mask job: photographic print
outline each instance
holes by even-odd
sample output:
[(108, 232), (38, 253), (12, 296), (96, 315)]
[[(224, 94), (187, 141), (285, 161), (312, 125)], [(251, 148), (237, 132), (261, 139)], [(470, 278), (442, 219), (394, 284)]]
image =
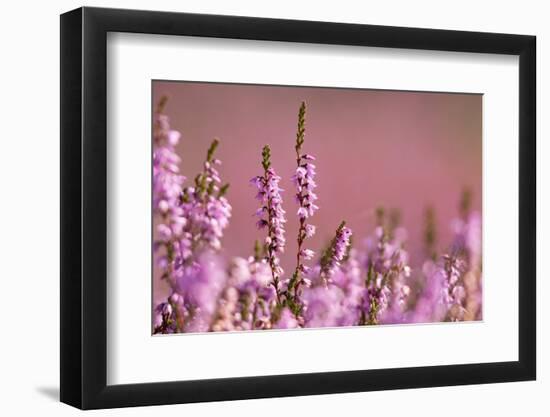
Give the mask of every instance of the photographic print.
[(476, 321), (482, 319), (482, 94), (475, 94), (194, 82), (154, 80), (152, 84), (152, 334), (159, 334), (315, 328)]

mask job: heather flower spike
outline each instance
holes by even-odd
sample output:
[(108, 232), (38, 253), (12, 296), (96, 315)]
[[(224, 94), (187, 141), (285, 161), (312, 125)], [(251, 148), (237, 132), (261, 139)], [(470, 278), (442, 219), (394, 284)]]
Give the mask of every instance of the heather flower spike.
[(221, 161), (214, 158), (214, 154), (219, 144), (219, 139), (214, 139), (208, 149), (202, 172), (195, 177), (194, 187), (186, 187), (181, 196), (181, 205), (188, 220), (186, 239), (182, 248), (182, 254), (184, 263), (188, 263), (193, 260), (191, 255), (193, 251), (198, 252), (207, 248), (216, 251), (221, 249), (221, 240), (224, 230), (228, 226), (232, 209), (225, 196), (230, 184), (221, 185), (220, 174), (217, 167), (221, 165)]
[(321, 267), (320, 274), (323, 281), (327, 286), (330, 281), (332, 276), (340, 265), (346, 255), (352, 234), (352, 230), (345, 226), (345, 221), (342, 221), (337, 229), (334, 237), (330, 245), (325, 252), (321, 260)]
[(211, 195), (215, 192), (220, 192), (219, 182), (220, 183), (219, 173), (215, 166), (222, 163), (218, 160), (214, 160), (213, 156), (219, 144), (219, 139), (214, 139), (207, 151), (207, 156), (204, 163), (203, 172), (197, 175), (195, 179), (196, 192), (202, 196), (205, 194)]
[(179, 198), (182, 192), (182, 187), (186, 178), (180, 174), (179, 165), (181, 161), (176, 152), (175, 148), (180, 138), (180, 133), (171, 129), (168, 117), (163, 112), (168, 98), (163, 97), (160, 101), (154, 116), (153, 140), (154, 144), (153, 161), (153, 210), (160, 220), (156, 227), (159, 239), (155, 243), (157, 264), (162, 271), (162, 276), (173, 288), (175, 284), (174, 271), (177, 251), (184, 227), (187, 221), (183, 211), (179, 206)]
[(461, 320), (465, 311), (463, 303), (465, 296), (465, 290), (461, 281), (461, 278), (465, 265), (458, 257), (447, 255), (443, 255), (443, 268), (445, 279), (443, 287), (443, 301), (447, 307), (448, 311), (448, 319), (452, 321)]
[(261, 205), (256, 214), (259, 218), (257, 224), (259, 229), (267, 229), (267, 235), (265, 239), (266, 258), (271, 269), (272, 277), (271, 285), (275, 288), (278, 303), (281, 303), (281, 290), (280, 285), (283, 272), (280, 262), (278, 254), (284, 252), (284, 248), (286, 241), (284, 236), (285, 234), (284, 223), (286, 223), (285, 212), (282, 206), (282, 200), (281, 193), (283, 190), (278, 186), (281, 179), (271, 166), (271, 151), (269, 146), (265, 145), (262, 151), (262, 166), (265, 172), (260, 176), (254, 177), (250, 182), (256, 186), (258, 192), (257, 197)]
[(408, 282), (411, 275), (411, 269), (408, 263), (408, 254), (405, 250), (406, 232), (399, 224), (399, 217), (396, 210), (389, 210), (390, 215), (386, 218), (386, 209), (379, 207), (376, 214), (377, 226), (373, 237), (369, 237), (366, 241), (367, 246), (364, 261), (364, 266), (366, 270), (366, 288), (363, 299), (361, 324), (399, 323), (404, 321), (404, 313), (410, 290)]
[(295, 198), (298, 205), (297, 215), (299, 219), (299, 228), (297, 238), (296, 268), (289, 285), (289, 292), (293, 300), (293, 305), (297, 307), (300, 304), (298, 299), (300, 295), (300, 286), (307, 282), (302, 276), (311, 270), (304, 262), (313, 258), (315, 254), (312, 250), (303, 248), (306, 238), (311, 238), (315, 233), (315, 226), (308, 223), (308, 219), (314, 214), (318, 207), (315, 203), (317, 196), (314, 192), (316, 187), (315, 178), (315, 166), (311, 161), (315, 160), (315, 157), (309, 154), (303, 154), (302, 151), (305, 139), (305, 125), (306, 103), (302, 102), (299, 110), (295, 149), (296, 155), (296, 169), (295, 173), (292, 177), (292, 181), (295, 186), (296, 190)]

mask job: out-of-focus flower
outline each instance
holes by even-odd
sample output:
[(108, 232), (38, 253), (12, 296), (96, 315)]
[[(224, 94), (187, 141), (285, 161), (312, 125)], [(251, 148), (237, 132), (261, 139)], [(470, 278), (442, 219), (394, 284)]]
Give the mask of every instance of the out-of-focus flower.
[(159, 221), (157, 225), (158, 239), (154, 244), (155, 252), (158, 260), (162, 259), (162, 262), (157, 261), (157, 265), (162, 269), (162, 276), (172, 287), (175, 285), (173, 271), (176, 258), (175, 251), (182, 233), (182, 229), (187, 220), (179, 204), (179, 198), (185, 178), (179, 171), (179, 165), (181, 161), (175, 150), (177, 144), (180, 138), (180, 133), (170, 129), (169, 118), (163, 112), (166, 100), (162, 99), (154, 115), (153, 126), (153, 182), (152, 186), (153, 196), (153, 210)]
[(263, 259), (258, 261), (252, 257), (247, 259), (241, 258), (234, 258), (229, 269), (229, 275), (225, 294), (221, 297), (218, 313), (218, 318), (213, 326), (213, 330), (241, 330), (268, 329), (272, 327), (272, 312), (276, 304), (275, 290), (271, 284), (271, 272), (267, 261)]
[(455, 256), (449, 255), (443, 255), (443, 269), (445, 280), (444, 280), (442, 300), (448, 310), (449, 319), (453, 321), (462, 320), (465, 312), (464, 304), (465, 295), (465, 291), (461, 281), (460, 280), (465, 267), (465, 263)]
[(462, 299), (462, 309), (455, 307), (454, 312), (450, 315), (457, 319), (472, 320), (481, 319), (482, 315), (481, 301), (482, 297), (482, 269), (481, 265), (482, 241), (482, 236), (481, 217), (479, 213), (471, 210), (472, 195), (469, 189), (465, 189), (462, 194), (459, 207), (460, 209), (460, 216), (452, 222), (452, 227), (454, 234), (453, 243), (450, 250), (450, 255), (460, 258), (464, 261), (460, 287), (455, 290), (452, 297)]
[(178, 131), (171, 130), (168, 116), (161, 114), (164, 106), (160, 106), (154, 114), (153, 129), (153, 207), (156, 213), (163, 217), (178, 214), (177, 203), (182, 190), (182, 185), (185, 181), (185, 177), (179, 173), (179, 165), (181, 161), (175, 150), (175, 147), (179, 141), (181, 135)]
[(424, 278), (420, 293), (413, 309), (408, 315), (407, 321), (413, 323), (421, 323), (438, 322), (443, 321), (447, 313), (447, 306), (441, 301), (445, 290), (445, 275), (443, 269), (435, 262), (431, 260), (426, 260), (422, 268), (422, 274)]
[(349, 326), (358, 325), (360, 320), (361, 308), (364, 292), (364, 273), (358, 260), (356, 250), (350, 249), (347, 260), (343, 263), (341, 267), (336, 270), (332, 277), (332, 284), (338, 287), (343, 291), (344, 295), (342, 302), (342, 314), (340, 318), (340, 326)]
[(408, 263), (408, 253), (403, 249), (407, 236), (405, 230), (395, 224), (383, 226), (384, 217), (379, 208), (379, 224), (376, 228), (373, 237), (369, 237), (366, 241), (366, 252), (363, 260), (367, 273), (366, 287), (362, 307), (362, 324), (397, 323), (406, 321), (404, 313), (408, 296), (410, 291), (407, 281), (411, 273), (411, 269)]
[(345, 306), (345, 294), (342, 289), (334, 285), (330, 285), (326, 287), (322, 286), (313, 287), (304, 289), (303, 299), (304, 303), (304, 318), (306, 327), (332, 327), (341, 326), (345, 321), (347, 312)]
[(204, 252), (199, 258), (195, 266), (191, 268), (181, 270), (177, 277), (178, 293), (182, 295), (184, 304), (190, 313), (190, 318), (185, 324), (184, 331), (191, 332), (203, 332), (209, 330), (213, 320), (217, 308), (217, 304), (220, 294), (224, 288), (227, 277), (220, 258), (212, 253)]
[(299, 327), (298, 322), (291, 311), (287, 308), (284, 308), (281, 313), (280, 320), (276, 323), (275, 328), (280, 329), (290, 329)]

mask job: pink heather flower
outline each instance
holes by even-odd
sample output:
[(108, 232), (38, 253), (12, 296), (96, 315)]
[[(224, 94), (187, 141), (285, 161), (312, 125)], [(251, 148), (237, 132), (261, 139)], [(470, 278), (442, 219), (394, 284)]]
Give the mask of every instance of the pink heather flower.
[(258, 189), (258, 195), (262, 205), (254, 214), (260, 218), (257, 223), (258, 228), (261, 229), (268, 227), (268, 237), (266, 241), (271, 247), (273, 252), (283, 252), (286, 241), (284, 236), (285, 232), (284, 227), (284, 223), (286, 223), (285, 212), (282, 206), (282, 199), (280, 194), (283, 190), (278, 186), (281, 179), (271, 167), (265, 173), (265, 177), (256, 177), (251, 181)]
[[(299, 268), (300, 272), (304, 272), (302, 273), (307, 274), (311, 271), (311, 268), (309, 266), (302, 264), (300, 264)], [(303, 280), (306, 280), (306, 278), (303, 278)]]
[(213, 250), (221, 250), (221, 237), (222, 239), (224, 229), (228, 226), (231, 215), (231, 207), (225, 197), (217, 197), (209, 196), (208, 195), (204, 217), (205, 215), (201, 237)]
[(299, 327), (299, 323), (298, 322), (292, 313), (289, 309), (285, 307), (281, 312), (281, 316), (278, 322), (276, 323), (275, 328), (280, 329), (290, 329)]
[(316, 173), (314, 165), (298, 157), (297, 160), (298, 166), (295, 173), (292, 177), (292, 181), (296, 188), (296, 193), (295, 198), (299, 206), (297, 214), (300, 220), (306, 219), (314, 215), (314, 213), (318, 210), (318, 206), (313, 203), (317, 200), (317, 196), (314, 192), (316, 185), (314, 178)]
[(361, 305), (364, 294), (364, 272), (361, 268), (361, 266), (357, 259), (357, 252), (353, 249), (350, 249), (347, 261), (332, 275), (332, 284), (340, 288), (345, 295), (342, 304), (343, 314), (340, 321), (340, 325), (345, 326), (358, 325), (360, 320)]
[(403, 248), (406, 238), (406, 232), (401, 228), (396, 228), (390, 237), (382, 226), (375, 227), (374, 236), (366, 239), (367, 251), (363, 260), (367, 273), (367, 284), (364, 298), (363, 313), (367, 324), (390, 323), (399, 323), (405, 320), (405, 308), (410, 289), (407, 282), (412, 270), (408, 264), (408, 254)]
[(309, 215), (309, 214), (308, 210), (304, 207), (299, 207), (298, 211), (297, 212), (298, 217), (300, 217), (300, 219), (306, 219)]
[(350, 243), (352, 233), (351, 229), (346, 228), (344, 220), (339, 226), (329, 248), (324, 255), (321, 261), (321, 276), (326, 285), (329, 282), (332, 276), (339, 267), (345, 256)]
[(281, 179), (271, 166), (271, 150), (267, 144), (262, 151), (262, 165), (264, 169), (264, 174), (253, 178), (251, 182), (257, 189), (257, 198), (262, 205), (256, 213), (260, 218), (257, 224), (260, 229), (267, 228), (267, 235), (265, 242), (267, 249), (267, 253), (266, 258), (272, 270), (272, 284), (277, 293), (277, 298), (280, 299), (279, 286), (280, 279), (284, 271), (280, 265), (278, 254), (284, 252), (284, 247), (286, 242), (284, 224), (286, 223), (285, 212), (282, 206), (283, 201), (281, 195), (282, 189), (278, 186)]
[(170, 240), (172, 236), (172, 231), (170, 227), (165, 224), (162, 223), (157, 226), (157, 231), (159, 236), (161, 240), (166, 241)]
[(345, 298), (345, 294), (341, 289), (333, 285), (328, 287), (318, 286), (305, 289), (303, 294), (305, 327), (334, 327), (342, 325), (342, 322), (346, 320)]
[(177, 331), (176, 326), (176, 322), (171, 305), (167, 302), (164, 302), (157, 305), (154, 310), (153, 319), (153, 332), (156, 333), (164, 333), (162, 334), (174, 333)]
[(245, 328), (240, 323), (242, 315), (239, 310), (239, 292), (235, 287), (229, 286), (224, 289), (218, 303), (218, 308), (216, 314), (217, 317), (211, 326), (211, 330), (216, 332), (223, 331), (243, 330)]
[(300, 221), (297, 239), (298, 246), (296, 268), (289, 285), (289, 291), (294, 300), (295, 305), (301, 304), (299, 299), (300, 293), (300, 285), (305, 282), (301, 274), (309, 272), (309, 267), (304, 264), (304, 261), (311, 260), (315, 254), (310, 250), (302, 247), (306, 238), (311, 238), (315, 233), (315, 226), (307, 223), (307, 220), (313, 216), (318, 207), (315, 203), (317, 196), (314, 191), (316, 187), (315, 176), (315, 165), (310, 162), (316, 159), (311, 155), (301, 153), (305, 138), (305, 123), (306, 103), (302, 102), (299, 110), (297, 131), (295, 148), (296, 154), (296, 168), (295, 173), (291, 178), (296, 190), (295, 199), (298, 205), (297, 215)]
[(435, 262), (429, 260), (424, 263), (422, 270), (424, 278), (424, 284), (413, 311), (412, 316), (409, 321), (415, 323), (439, 322), (444, 319), (448, 308), (442, 302), (442, 294), (444, 294), (444, 287), (445, 277), (443, 271)]
[(460, 280), (465, 267), (465, 263), (455, 256), (445, 255), (443, 257), (443, 273), (445, 278), (443, 286), (442, 302), (447, 308), (452, 321), (462, 320), (465, 312), (464, 303), (465, 295), (465, 291)]
[(175, 279), (173, 275), (176, 260), (173, 254), (182, 233), (182, 227), (187, 221), (179, 204), (179, 200), (185, 178), (179, 172), (180, 157), (176, 154), (175, 148), (180, 138), (180, 133), (170, 129), (169, 118), (162, 111), (166, 100), (162, 100), (154, 115), (153, 126), (153, 182), (152, 186), (153, 198), (153, 211), (157, 218), (157, 239), (154, 243), (155, 256), (163, 262), (157, 262), (161, 271), (161, 275), (171, 286), (175, 286)]
[[(203, 171), (195, 178), (195, 186), (186, 187), (180, 197), (182, 210), (186, 219), (186, 223), (180, 226), (185, 234), (185, 239), (182, 239), (181, 254), (183, 263), (189, 262), (194, 253), (199, 254), (205, 250), (213, 250), (217, 251), (221, 249), (221, 241), (224, 231), (229, 224), (232, 208), (224, 194), (227, 189), (228, 185), (222, 186), (218, 170), (214, 167), (222, 164), (219, 160), (212, 157), (219, 143), (218, 139), (214, 140), (208, 150), (206, 159), (203, 165)], [(193, 251), (188, 250), (193, 247)]]
[(469, 264), (470, 268), (480, 269), (481, 263), (482, 241), (482, 234), (481, 215), (477, 212), (471, 212), (468, 218), (468, 223), (467, 232), (465, 240), (466, 247), (468, 252), (469, 260)]
[(451, 225), (454, 235), (451, 251), (456, 254), (463, 253), (466, 255), (468, 262), (468, 266), (472, 269), (479, 269), (481, 261), (481, 247), (482, 243), (481, 234), (481, 215), (477, 212), (472, 212), (465, 216), (465, 218), (460, 218), (454, 219)]
[(348, 248), (350, 238), (352, 234), (351, 230), (347, 227), (343, 227), (337, 237), (336, 244), (334, 245), (333, 258), (336, 262), (341, 262), (343, 259), (346, 252), (347, 246)]
[(310, 224), (306, 224), (305, 229), (305, 234), (307, 238), (309, 238), (313, 237), (316, 231), (316, 227), (315, 226)]
[(173, 292), (168, 298), (166, 302), (162, 302), (157, 305), (154, 310), (153, 321), (153, 334), (161, 333), (164, 334), (175, 333), (183, 331), (183, 324), (187, 317), (189, 317), (189, 313), (186, 309), (183, 297), (178, 294), (179, 293)]
[(181, 269), (177, 280), (178, 288), (178, 293), (182, 296), (187, 309), (192, 312), (192, 315), (186, 324), (184, 331), (189, 332), (201, 332), (208, 331), (217, 308), (218, 299), (227, 279), (224, 266), (220, 258), (211, 253), (205, 252), (198, 259), (196, 265), (191, 268)]
[(481, 301), (482, 297), (482, 236), (481, 217), (479, 213), (471, 210), (471, 192), (466, 188), (462, 194), (460, 204), (460, 216), (452, 223), (454, 234), (453, 243), (450, 250), (450, 254), (454, 257), (459, 257), (464, 263), (460, 280), (460, 286), (452, 291), (450, 296), (455, 300), (460, 300), (460, 303), (456, 303), (449, 313), (448, 318), (452, 320), (471, 320), (475, 318), (481, 319), (482, 315)]
[(166, 213), (177, 206), (177, 201), (181, 192), (185, 177), (179, 174), (179, 164), (181, 161), (175, 150), (180, 137), (180, 133), (176, 131), (171, 130), (168, 117), (160, 112), (154, 114), (153, 142), (154, 146), (153, 153), (153, 205), (154, 209), (162, 214)]
[(228, 330), (243, 330), (266, 329), (273, 327), (271, 313), (275, 306), (275, 291), (271, 284), (271, 270), (266, 260), (257, 260), (252, 257), (248, 259), (234, 258), (230, 266), (227, 286), (218, 304), (217, 318), (212, 327), (213, 331)]

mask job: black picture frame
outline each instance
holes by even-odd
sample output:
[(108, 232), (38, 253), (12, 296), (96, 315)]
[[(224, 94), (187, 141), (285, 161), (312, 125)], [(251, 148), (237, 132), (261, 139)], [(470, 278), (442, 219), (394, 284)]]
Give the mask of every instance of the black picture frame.
[[(291, 396), (533, 380), (536, 376), (536, 38), (531, 36), (288, 20), (162, 12), (93, 8), (84, 7), (61, 15), (61, 295), (61, 374), (61, 401), (79, 408), (87, 409)], [(107, 386), (107, 252), (107, 100), (106, 41), (108, 32), (120, 32), (276, 41), (500, 54), (519, 56), (519, 322), (519, 361), (507, 362), (265, 376)]]

